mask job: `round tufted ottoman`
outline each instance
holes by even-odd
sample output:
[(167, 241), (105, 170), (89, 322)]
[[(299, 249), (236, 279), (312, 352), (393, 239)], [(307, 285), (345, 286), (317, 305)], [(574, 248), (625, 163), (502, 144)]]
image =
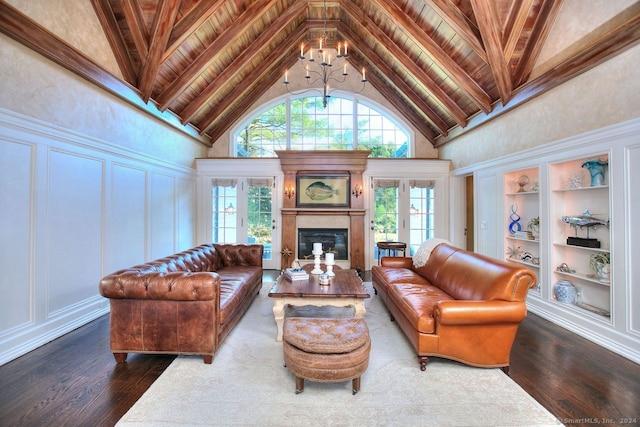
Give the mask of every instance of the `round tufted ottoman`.
[(371, 345), (367, 323), (361, 318), (314, 318), (293, 317), (285, 319), (283, 330), (283, 347), (285, 364), (296, 377), (296, 394), (304, 391), (304, 379), (321, 382), (336, 382), (352, 380), (352, 391), (354, 395), (360, 390), (360, 376), (367, 370)]

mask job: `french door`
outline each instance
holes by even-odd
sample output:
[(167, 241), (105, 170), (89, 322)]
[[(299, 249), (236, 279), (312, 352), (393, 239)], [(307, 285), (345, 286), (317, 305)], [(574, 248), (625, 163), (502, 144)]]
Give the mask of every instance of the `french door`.
[(263, 268), (268, 269), (277, 269), (277, 259), (273, 252), (277, 246), (276, 219), (273, 214), (275, 204), (274, 178), (224, 178), (212, 180), (212, 241), (219, 243), (258, 243), (264, 245)]
[(377, 246), (377, 242), (402, 242), (407, 244), (406, 255), (412, 256), (424, 240), (434, 237), (435, 220), (434, 222), (435, 204), (434, 180), (371, 178), (371, 186), (369, 206), (371, 207), (369, 234), (369, 241), (372, 245), (369, 249), (369, 265), (376, 265), (380, 257), (386, 255), (387, 251), (380, 251)]

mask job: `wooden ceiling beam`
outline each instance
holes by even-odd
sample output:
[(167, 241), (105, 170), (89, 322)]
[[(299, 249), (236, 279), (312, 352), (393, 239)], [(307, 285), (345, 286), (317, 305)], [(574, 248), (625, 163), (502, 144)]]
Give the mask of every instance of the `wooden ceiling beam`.
[(148, 33), (142, 14), (142, 12), (137, 1), (135, 0), (119, 0), (124, 13), (126, 22), (132, 36), (134, 43), (139, 54), (140, 58), (147, 58), (149, 46), (148, 41)]
[(457, 7), (452, 4), (450, 0), (422, 0), (426, 5), (434, 10), (473, 50), (485, 63), (489, 62), (484, 48), (481, 43), (481, 35), (479, 30)]
[(364, 24), (371, 35), (377, 40), (379, 48), (384, 49), (400, 63), (417, 81), (421, 83), (437, 102), (459, 125), (464, 127), (467, 122), (466, 114), (428, 74), (410, 58), (408, 54), (399, 46), (385, 33), (367, 17), (360, 17), (359, 10), (350, 1), (343, 5), (344, 12), (349, 15), (351, 19), (358, 20)]
[(220, 54), (224, 53), (226, 47), (242, 35), (246, 29), (251, 27), (255, 21), (261, 19), (262, 15), (260, 11), (270, 8), (277, 3), (277, 0), (257, 0), (249, 5), (242, 15), (232, 23), (193, 61), (189, 65), (159, 96), (157, 101), (161, 110), (166, 110), (190, 84), (199, 77), (201, 73), (217, 59)]
[[(236, 85), (226, 97), (227, 101), (220, 103), (210, 110), (204, 118), (198, 123), (202, 133), (210, 135), (215, 142), (221, 134), (233, 124), (230, 120), (219, 120), (230, 114), (237, 118), (241, 116), (254, 103), (256, 99), (267, 91), (283, 74), (283, 64), (288, 68), (297, 62), (298, 44), (302, 41), (307, 30), (306, 25), (302, 24), (283, 41), (282, 46), (290, 46), (290, 49), (275, 49), (261, 62), (270, 66), (256, 70), (253, 80), (246, 85)], [(215, 124), (215, 129), (210, 130)]]
[(106, 38), (111, 48), (116, 61), (125, 81), (133, 85), (137, 83), (138, 72), (129, 53), (125, 42), (110, 4), (108, 0), (91, 0), (92, 5), (104, 32)]
[(167, 45), (180, 4), (180, 0), (165, 0), (159, 3), (159, 8), (155, 13), (150, 43), (150, 48), (141, 73), (139, 87), (144, 101), (147, 102), (150, 98), (153, 87), (156, 80), (163, 53)]
[(295, 21), (306, 8), (303, 2), (296, 2), (272, 22), (265, 32), (264, 32), (240, 54), (235, 58), (233, 62), (198, 94), (180, 114), (182, 123), (188, 123), (198, 111), (223, 87), (225, 83), (246, 66), (252, 63), (255, 57), (264, 47), (272, 44), (274, 38), (278, 35), (282, 28), (285, 28)]
[[(382, 79), (374, 87), (384, 95), (404, 116), (430, 139), (435, 137), (433, 130), (426, 126), (424, 120), (428, 121), (442, 133), (446, 135), (448, 131), (447, 124), (432, 109), (407, 83), (400, 79), (390, 79), (389, 76), (395, 75), (393, 69), (381, 58), (360, 38), (347, 27), (342, 25), (341, 31), (359, 55), (368, 59), (368, 64), (363, 60), (356, 64), (357, 57), (352, 58), (353, 54), (350, 54), (349, 60), (357, 69), (363, 67), (370, 69), (369, 76), (371, 81), (372, 75), (378, 74), (385, 77), (385, 83), (381, 85)], [(416, 111), (421, 111), (424, 116), (420, 116), (418, 121)], [(415, 110), (408, 108), (413, 105)], [(395, 86), (395, 91), (390, 89)], [(405, 96), (398, 95), (399, 92)]]
[(503, 105), (507, 104), (512, 95), (512, 83), (510, 71), (503, 54), (501, 27), (494, 2), (483, 0), (471, 0), (471, 4), (480, 30), (494, 79)]
[(162, 63), (177, 50), (179, 46), (226, 3), (226, 0), (218, 0), (213, 2), (207, 1), (202, 1), (198, 3), (193, 7), (179, 20), (173, 28), (169, 39), (168, 46), (162, 57)]
[(519, 40), (533, 4), (534, 0), (518, 0), (514, 5), (513, 10), (508, 18), (504, 28), (502, 41), (505, 60), (509, 63), (517, 46)]
[(423, 47), (423, 52), (433, 60), (460, 88), (474, 103), (481, 110), (486, 113), (490, 112), (492, 108), (492, 99), (477, 82), (470, 76), (432, 39), (398, 6), (394, 3), (383, 0), (370, 0), (387, 18), (397, 26), (410, 38), (419, 46)]
[(516, 87), (524, 83), (528, 79), (546, 39), (561, 7), (563, 0), (545, 0), (539, 13), (532, 33), (522, 55), (522, 59), (518, 64), (513, 80)]
[[(391, 86), (389, 80), (378, 77), (377, 72), (369, 72), (367, 78), (370, 84), (387, 99), (387, 101), (399, 111), (402, 116), (418, 130), (433, 145), (437, 136), (433, 129), (428, 126), (427, 122), (431, 122), (428, 118), (417, 113), (417, 109), (411, 107), (411, 103), (402, 98), (398, 93), (398, 89)], [(349, 60), (355, 68), (369, 67), (371, 69), (370, 64), (367, 63), (357, 55), (350, 54)]]

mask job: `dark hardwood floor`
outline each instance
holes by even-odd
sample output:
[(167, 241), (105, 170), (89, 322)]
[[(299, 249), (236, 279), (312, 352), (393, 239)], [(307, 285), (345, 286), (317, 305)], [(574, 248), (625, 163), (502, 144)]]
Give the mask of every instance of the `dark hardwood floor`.
[[(161, 374), (173, 360), (173, 356), (131, 354), (125, 364), (116, 364), (109, 350), (109, 317), (104, 316), (25, 355), (0, 367), (0, 426), (113, 426)], [(521, 325), (512, 351), (510, 377), (566, 425), (618, 424), (637, 424), (640, 417), (640, 365), (602, 348), (531, 313)], [(274, 272), (265, 271), (265, 282), (272, 280)], [(428, 375), (428, 370), (422, 373), (416, 360), (416, 375)]]

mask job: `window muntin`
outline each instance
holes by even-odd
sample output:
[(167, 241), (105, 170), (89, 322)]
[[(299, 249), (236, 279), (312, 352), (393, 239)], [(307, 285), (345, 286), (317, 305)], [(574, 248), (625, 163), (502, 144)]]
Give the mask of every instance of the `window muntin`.
[(358, 100), (342, 97), (331, 97), (326, 108), (322, 106), (322, 97), (288, 98), (284, 101), (263, 111), (238, 130), (234, 135), (235, 148), (234, 157), (275, 157), (275, 151), (288, 149), (297, 150), (340, 150), (367, 149), (372, 151), (371, 157), (408, 158), (410, 138), (409, 131), (401, 127), (388, 115)]

